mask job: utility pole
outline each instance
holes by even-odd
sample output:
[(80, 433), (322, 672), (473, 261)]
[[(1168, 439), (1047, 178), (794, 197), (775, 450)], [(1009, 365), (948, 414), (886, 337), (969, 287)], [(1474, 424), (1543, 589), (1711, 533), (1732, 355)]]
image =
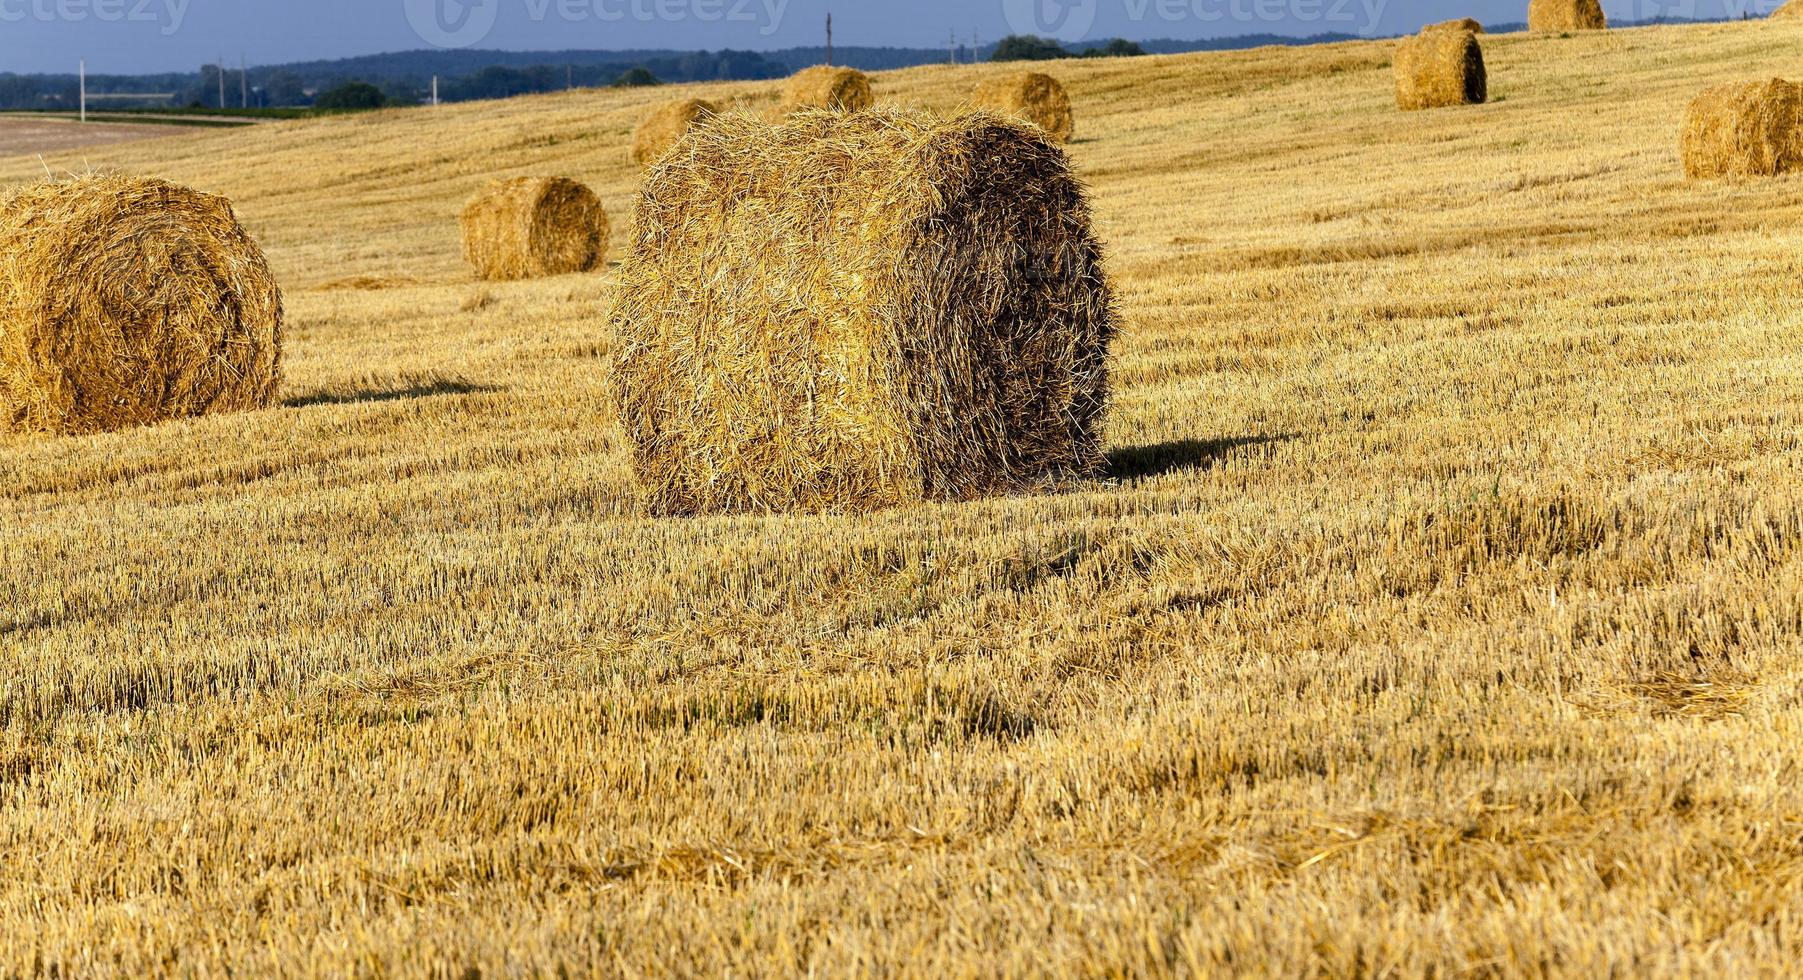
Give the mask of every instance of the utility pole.
[(833, 66), (833, 33), (832, 16), (830, 12), (826, 16), (826, 49), (825, 62), (828, 67)]
[(85, 58), (79, 62), (80, 90), (80, 122), (87, 123), (87, 99), (85, 75)]
[(573, 65), (566, 65), (566, 90), (573, 90)]
[(226, 108), (225, 97), (225, 63), (222, 54), (218, 59), (216, 67), (218, 76), (218, 106), (222, 111)]
[(241, 108), (248, 109), (248, 96), (247, 63), (245, 56), (241, 54), (240, 86), (241, 90)]
[(955, 66), (959, 63), (958, 60), (957, 43), (955, 31), (950, 32), (948, 48), (950, 56), (950, 64)]

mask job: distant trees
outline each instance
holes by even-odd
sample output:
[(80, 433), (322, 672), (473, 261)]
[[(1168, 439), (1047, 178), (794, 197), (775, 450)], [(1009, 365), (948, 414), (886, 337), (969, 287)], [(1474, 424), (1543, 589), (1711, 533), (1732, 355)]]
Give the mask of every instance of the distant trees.
[(656, 86), (662, 84), (658, 77), (649, 69), (643, 66), (635, 66), (622, 73), (613, 83), (613, 87), (620, 88)]
[(1119, 38), (1110, 41), (1107, 45), (1100, 47), (1094, 47), (1084, 51), (1081, 56), (1087, 58), (1104, 57), (1135, 57), (1144, 56), (1148, 53), (1139, 44)]
[(445, 101), (465, 101), (508, 98), (520, 95), (552, 91), (563, 86), (565, 72), (542, 66), (526, 69), (515, 69), (497, 65), (487, 67), (471, 75), (447, 80), (443, 87), (442, 94)]
[(382, 91), (384, 98), (384, 108), (414, 107), (423, 104), (424, 99), (422, 93), (407, 84), (398, 82), (391, 82), (382, 86)]
[(1088, 48), (1079, 53), (1073, 53), (1051, 40), (1031, 35), (1013, 35), (999, 42), (990, 59), (994, 62), (1049, 60), (1076, 57), (1092, 58), (1101, 57), (1125, 57), (1142, 56), (1146, 54), (1140, 44), (1117, 38), (1104, 45)]
[(202, 66), (196, 81), (178, 93), (178, 100), (191, 103), (198, 102), (205, 108), (225, 108), (221, 94), (229, 92), (230, 104), (236, 105), (239, 95), (238, 73), (230, 71), (219, 65), (209, 64)]
[(379, 109), (387, 104), (387, 98), (379, 87), (355, 80), (321, 93), (315, 100), (315, 107), (323, 110), (334, 111), (357, 111)]
[(75, 105), (78, 100), (78, 91), (75, 84), (63, 80), (39, 79), (5, 74), (0, 76), (0, 108), (15, 109), (63, 108)]
[(1053, 41), (1032, 35), (1012, 35), (999, 42), (991, 57), (992, 62), (1052, 60), (1071, 57), (1070, 53)]
[(266, 103), (271, 106), (285, 107), (290, 106), (301, 106), (307, 104), (306, 85), (305, 80), (297, 74), (289, 71), (275, 71), (264, 76), (260, 81)]

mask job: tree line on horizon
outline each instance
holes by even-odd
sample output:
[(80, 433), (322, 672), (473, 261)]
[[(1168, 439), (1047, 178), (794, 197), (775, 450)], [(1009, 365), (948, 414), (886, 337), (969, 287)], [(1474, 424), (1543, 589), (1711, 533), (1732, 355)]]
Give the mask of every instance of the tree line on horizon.
[[(677, 82), (775, 79), (789, 74), (822, 54), (806, 48), (768, 53), (734, 51), (646, 53), (631, 60), (609, 60), (606, 52), (559, 52), (569, 58), (561, 63), (519, 63), (532, 54), (508, 52), (413, 52), (246, 70), (207, 64), (195, 73), (88, 76), (89, 108), (306, 109), (346, 111), (422, 104), (430, 99), (432, 76), (439, 75), (438, 98), (446, 102), (489, 100), (556, 91), (572, 87), (638, 86)], [(79, 105), (79, 83), (74, 75), (29, 75), (0, 73), (0, 110), (70, 111)], [(1047, 60), (1074, 57), (1121, 57), (1147, 54), (1142, 45), (1119, 39), (1071, 50), (1045, 38), (1010, 35), (987, 49), (991, 62)], [(943, 61), (945, 56), (921, 49), (842, 49), (841, 61), (870, 71)], [(497, 62), (459, 73), (431, 70), (474, 64), (490, 54)], [(978, 61), (984, 50), (964, 48), (959, 55)]]

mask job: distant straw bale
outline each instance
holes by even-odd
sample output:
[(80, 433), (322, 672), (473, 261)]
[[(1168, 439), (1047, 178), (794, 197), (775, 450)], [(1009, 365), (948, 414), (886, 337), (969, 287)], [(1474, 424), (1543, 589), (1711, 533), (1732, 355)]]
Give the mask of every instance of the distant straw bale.
[(1062, 152), (1035, 128), (983, 111), (947, 121), (918, 111), (879, 109), (854, 115), (809, 111), (778, 127), (741, 115), (724, 116), (690, 136), (686, 153), (665, 159), (642, 191), (611, 317), (615, 336), (609, 385), (633, 448), (633, 464), (654, 511), (667, 514), (775, 510), (849, 510), (1019, 492), (1099, 472), (1104, 462), (1098, 429), (1107, 393), (1107, 353), (1117, 321), (1085, 193)]
[(1591, 30), (1602, 30), (1607, 28), (1607, 19), (1599, 0), (1530, 0), (1528, 20), (1530, 31), (1540, 33), (1558, 33)]
[(663, 104), (648, 114), (634, 131), (631, 150), (632, 160), (641, 166), (647, 166), (659, 159), (696, 124), (705, 122), (720, 112), (720, 107), (714, 102), (698, 99), (682, 99)]
[(1070, 99), (1064, 87), (1053, 77), (1039, 72), (1021, 72), (988, 79), (978, 85), (972, 96), (973, 104), (1033, 123), (1059, 143), (1069, 142), (1073, 131), (1073, 116)]
[(600, 268), (607, 258), (609, 219), (596, 195), (583, 184), (564, 178), (521, 177), (493, 182), (468, 202), (460, 218), (464, 256), (481, 280), (513, 280), (591, 271)]
[(1771, 176), (1803, 169), (1803, 84), (1776, 79), (1766, 81), (1733, 83), (1710, 88), (1693, 100), (1688, 109), (1681, 144), (1681, 155), (1686, 175), (1694, 179), (1706, 178)]
[(97, 174), (27, 185), (0, 196), (0, 430), (57, 434), (97, 433), (176, 419), (267, 407), (274, 400), (281, 380), (283, 306), (281, 293), (261, 250), (239, 223), (228, 200), (155, 179)]
[(1404, 39), (1398, 47), (1394, 63), (1397, 105), (1402, 111), (1482, 103), (1487, 99), (1487, 75), (1481, 48), (1475, 36), (1469, 32), (1430, 29), (1417, 36)]
[(1424, 33), (1442, 31), (1463, 32), (1475, 34), (1482, 34), (1486, 31), (1480, 22), (1470, 17), (1456, 19), (1432, 24), (1424, 28)]
[(874, 102), (873, 91), (869, 77), (862, 72), (847, 67), (815, 66), (800, 71), (786, 81), (779, 109), (784, 114), (810, 108), (846, 112), (857, 112), (869, 108)]

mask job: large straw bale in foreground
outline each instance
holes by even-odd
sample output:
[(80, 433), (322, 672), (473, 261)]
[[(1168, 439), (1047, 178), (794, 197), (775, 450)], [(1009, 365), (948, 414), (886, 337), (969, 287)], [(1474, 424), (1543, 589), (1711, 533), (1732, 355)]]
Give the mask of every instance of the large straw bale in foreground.
[(1394, 62), (1397, 104), (1400, 109), (1409, 110), (1482, 103), (1487, 99), (1487, 74), (1480, 46), (1474, 34), (1465, 31), (1430, 30), (1403, 40), (1399, 45)]
[(1037, 126), (1058, 142), (1069, 142), (1073, 131), (1073, 116), (1070, 99), (1064, 87), (1053, 77), (1039, 72), (1020, 72), (989, 79), (979, 84), (973, 93), (972, 100), (976, 105), (1027, 121)]
[(631, 153), (633, 160), (641, 166), (647, 166), (660, 158), (695, 125), (706, 121), (719, 113), (719, 106), (711, 101), (696, 99), (683, 99), (666, 103), (658, 107), (642, 121), (633, 134)]
[(270, 405), (281, 382), (282, 296), (259, 247), (241, 227), (228, 200), (154, 179), (116, 175), (88, 175), (24, 186), (0, 197), (0, 430), (81, 434)]
[(481, 280), (513, 280), (591, 271), (605, 264), (609, 237), (609, 219), (597, 196), (583, 184), (564, 178), (523, 177), (494, 181), (469, 201), (460, 217), (464, 256)]
[(1692, 178), (1771, 176), (1803, 169), (1803, 84), (1774, 79), (1768, 81), (1733, 83), (1710, 88), (1693, 100), (1688, 109), (1681, 144), (1681, 154), (1686, 174)]
[(686, 153), (665, 158), (644, 188), (614, 307), (611, 386), (652, 508), (660, 514), (758, 510), (847, 510), (1029, 490), (1050, 481), (1093, 474), (1104, 465), (1097, 428), (1106, 400), (1106, 359), (1116, 319), (1085, 194), (1062, 152), (1036, 129), (982, 111), (948, 121), (918, 112), (883, 109), (861, 114), (805, 113), (781, 127), (730, 114), (690, 136)]
[(1775, 10), (1769, 15), (1770, 19), (1781, 20), (1803, 19), (1803, 0), (1792, 0)]
[(1528, 13), (1529, 30), (1533, 32), (1550, 33), (1591, 30), (1602, 30), (1607, 28), (1607, 19), (1599, 0), (1531, 0)]
[(870, 107), (874, 100), (872, 87), (868, 76), (861, 72), (847, 67), (815, 66), (796, 73), (786, 81), (780, 105), (781, 113), (791, 113), (805, 109), (825, 109), (840, 112), (858, 112)]

